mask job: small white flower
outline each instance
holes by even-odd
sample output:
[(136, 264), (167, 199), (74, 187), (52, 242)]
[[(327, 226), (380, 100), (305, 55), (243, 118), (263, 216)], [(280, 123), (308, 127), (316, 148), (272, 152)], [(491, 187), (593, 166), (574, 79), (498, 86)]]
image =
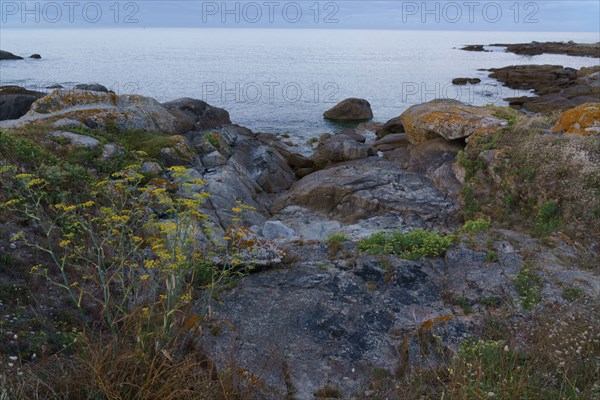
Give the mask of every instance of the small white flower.
[(8, 365), (11, 369), (14, 365), (13, 363), (8, 363)]
[(492, 398), (496, 396), (497, 395), (493, 392), (488, 392), (487, 395), (488, 397)]
[(11, 356), (8, 358), (12, 361), (15, 361), (19, 358), (16, 356)]
[(507, 352), (509, 351), (509, 349), (508, 345), (505, 345), (504, 347), (504, 351)]

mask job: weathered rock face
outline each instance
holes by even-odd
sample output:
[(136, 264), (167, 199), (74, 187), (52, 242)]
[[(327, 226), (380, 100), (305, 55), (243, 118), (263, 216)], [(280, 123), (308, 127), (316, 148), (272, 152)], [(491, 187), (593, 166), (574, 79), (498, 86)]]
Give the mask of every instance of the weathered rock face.
[(357, 141), (354, 137), (345, 135), (336, 135), (326, 139), (320, 143), (312, 159), (317, 169), (321, 169), (333, 163), (362, 159), (374, 154), (374, 152), (369, 145)]
[(238, 207), (237, 200), (256, 209), (247, 211), (242, 217), (244, 225), (262, 227), (271, 216), (269, 209), (272, 202), (272, 195), (287, 189), (295, 182), (295, 174), (278, 150), (257, 139), (256, 135), (248, 129), (237, 125), (226, 125), (205, 133), (201, 131), (193, 131), (186, 134), (187, 140), (202, 160), (203, 167), (196, 167), (195, 172), (206, 182), (206, 186), (197, 189), (211, 194), (207, 204), (211, 218), (215, 225), (221, 229), (226, 229), (234, 224), (234, 219), (240, 217), (231, 208)]
[(262, 143), (277, 150), (286, 161), (290, 167), (298, 173), (298, 170), (303, 169), (313, 170), (314, 162), (309, 158), (300, 153), (297, 149), (287, 144), (275, 135), (262, 133), (257, 136), (257, 138)]
[(396, 149), (396, 148), (408, 146), (410, 143), (406, 133), (397, 133), (393, 134), (389, 134), (378, 140), (373, 143), (373, 147), (375, 150), (384, 152)]
[(260, 142), (253, 140), (247, 140), (239, 143), (236, 147), (233, 157), (236, 161), (245, 166), (254, 181), (268, 194), (279, 193), (290, 188), (295, 181), (295, 175), (285, 160), (276, 150), (269, 147), (260, 145)]
[(400, 119), (411, 143), (417, 144), (442, 136), (445, 140), (463, 139), (475, 134), (487, 134), (496, 132), (508, 125), (506, 121), (494, 116), (491, 110), (480, 107), (470, 106), (455, 100), (447, 99), (441, 99), (418, 105), (412, 106), (401, 115)]
[[(200, 340), (219, 363), (233, 359), (240, 360), (240, 367), (258, 376), (267, 387), (266, 399), (294, 398), (300, 400), (314, 399), (317, 391), (326, 386), (336, 388), (344, 399), (364, 398), (375, 370), (400, 379), (413, 368), (428, 367), (436, 364), (436, 352), (432, 350), (432, 335), (436, 335), (445, 351), (452, 351), (470, 335), (476, 332), (476, 327), (482, 316), (495, 309), (494, 304), (519, 304), (520, 298), (512, 281), (525, 264), (516, 243), (530, 251), (541, 250), (532, 238), (502, 230), (495, 236), (493, 248), (498, 261), (488, 262), (486, 249), (471, 248), (461, 243), (451, 248), (444, 259), (409, 261), (390, 256), (356, 255), (356, 248), (342, 249), (328, 262), (328, 246), (321, 242), (288, 247), (289, 252), (300, 256), (302, 261), (274, 270), (244, 277), (234, 289), (220, 293), (219, 301), (212, 304), (214, 335), (206, 335)], [(561, 282), (594, 291), (600, 287), (593, 272), (566, 271), (558, 265), (555, 255), (542, 251), (543, 268), (538, 272), (542, 276), (544, 301), (561, 303)], [(486, 243), (486, 235), (473, 239), (476, 247)], [(469, 305), (472, 315), (465, 314), (458, 300)]]
[(4, 86), (0, 88), (0, 121), (18, 119), (27, 113), (30, 109), (32, 104), (37, 100), (46, 95), (43, 93), (29, 90), (16, 86)]
[(0, 60), (21, 60), (24, 58), (19, 56), (18, 56), (7, 51), (0, 50)]
[(589, 135), (600, 135), (600, 103), (587, 103), (566, 111), (562, 113), (557, 123), (553, 128), (553, 132), (557, 132), (570, 134)]
[(84, 91), (54, 91), (54, 92), (36, 101), (27, 114), (17, 121), (11, 121), (12, 126), (34, 121), (52, 120), (65, 118), (79, 121), (92, 128), (105, 128), (111, 125), (115, 125), (124, 130), (135, 130), (158, 131), (170, 134), (180, 133), (180, 127), (175, 117), (155, 100), (150, 98), (136, 95), (124, 95), (118, 96), (112, 93), (108, 93)]
[(293, 185), (291, 189), (276, 201), (273, 207), (274, 213), (293, 205), (304, 206), (326, 214), (331, 218), (350, 223), (375, 216), (395, 213), (412, 216), (423, 221), (451, 225), (452, 216), (456, 209), (454, 202), (435, 188), (429, 180), (416, 174), (405, 171), (393, 163), (377, 158), (371, 158), (346, 163), (308, 175)]
[(344, 100), (331, 109), (324, 113), (324, 118), (333, 120), (346, 121), (359, 121), (373, 118), (373, 113), (370, 104), (367, 100), (354, 98), (350, 98)]
[(404, 133), (405, 131), (404, 127), (401, 120), (401, 117), (397, 117), (390, 120), (384, 124), (381, 128), (377, 129), (376, 133), (378, 140), (389, 134), (398, 133)]
[(182, 98), (161, 104), (168, 110), (181, 122), (183, 131), (214, 129), (224, 125), (231, 124), (229, 113), (225, 110), (220, 108), (214, 107), (201, 100), (186, 98)]

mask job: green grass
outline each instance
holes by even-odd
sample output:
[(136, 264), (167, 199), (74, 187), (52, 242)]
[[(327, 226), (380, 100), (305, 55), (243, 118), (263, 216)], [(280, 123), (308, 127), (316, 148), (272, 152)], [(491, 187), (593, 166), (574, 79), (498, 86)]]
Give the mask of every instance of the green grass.
[(340, 243), (342, 242), (351, 241), (350, 240), (349, 236), (343, 233), (339, 232), (336, 232), (331, 234), (326, 238), (326, 242), (329, 243), (336, 242)]
[(492, 222), (482, 218), (468, 221), (460, 228), (459, 227), (458, 233), (466, 233), (470, 234), (484, 232), (488, 230), (492, 227)]
[(566, 301), (572, 302), (581, 299), (585, 295), (584, 291), (578, 288), (572, 286), (568, 286), (564, 288), (563, 287), (562, 296)]
[(561, 209), (557, 201), (551, 200), (543, 203), (539, 206), (535, 219), (536, 223), (536, 229), (538, 233), (543, 234), (549, 234), (556, 230), (560, 224), (561, 216)]
[(438, 233), (421, 230), (416, 230), (406, 233), (399, 231), (389, 233), (385, 232), (374, 233), (371, 237), (364, 239), (359, 242), (359, 250), (371, 254), (392, 254), (401, 258), (417, 260), (426, 257), (435, 258), (444, 256), (447, 250), (455, 242), (456, 237), (452, 235), (445, 236)]
[(529, 267), (525, 267), (518, 273), (513, 282), (517, 291), (521, 297), (521, 305), (525, 310), (529, 310), (542, 301), (542, 296), (541, 294), (543, 282), (541, 277)]

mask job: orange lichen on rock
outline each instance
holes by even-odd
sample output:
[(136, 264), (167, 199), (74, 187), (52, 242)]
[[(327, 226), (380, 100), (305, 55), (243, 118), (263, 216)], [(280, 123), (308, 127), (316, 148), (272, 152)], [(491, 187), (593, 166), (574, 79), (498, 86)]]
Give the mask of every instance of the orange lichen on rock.
[(585, 136), (592, 135), (596, 135), (600, 134), (600, 103), (587, 103), (568, 110), (562, 113), (557, 123), (553, 128), (553, 132), (558, 133), (576, 134)]
[(455, 100), (441, 99), (410, 107), (400, 117), (409, 141), (414, 144), (418, 144), (439, 137), (449, 140), (461, 139), (477, 134), (492, 134), (508, 125), (506, 121), (493, 115), (493, 111), (482, 107), (474, 107)]

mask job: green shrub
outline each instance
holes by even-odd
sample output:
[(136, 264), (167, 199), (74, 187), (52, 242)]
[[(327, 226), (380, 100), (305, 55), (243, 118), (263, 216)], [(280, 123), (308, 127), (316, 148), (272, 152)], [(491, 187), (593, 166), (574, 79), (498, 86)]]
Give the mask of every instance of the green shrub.
[(557, 201), (551, 200), (541, 204), (536, 214), (536, 227), (538, 232), (542, 234), (548, 234), (554, 231), (558, 228), (560, 222), (561, 216), (561, 209)]
[(335, 242), (339, 243), (342, 242), (351, 241), (350, 240), (349, 236), (343, 233), (339, 232), (336, 232), (331, 234), (327, 237), (326, 242), (331, 243)]
[(393, 254), (402, 258), (409, 259), (419, 259), (425, 257), (440, 257), (444, 256), (447, 250), (455, 241), (455, 236), (451, 235), (445, 236), (438, 233), (421, 230), (416, 230), (406, 233), (399, 231), (389, 233), (385, 232), (374, 233), (371, 237), (364, 239), (359, 242), (359, 250), (372, 254)]
[(542, 278), (535, 272), (531, 268), (524, 268), (518, 273), (513, 282), (517, 291), (521, 297), (521, 303), (524, 309), (528, 310), (540, 302), (542, 298), (541, 294), (542, 288)]
[(468, 221), (458, 230), (458, 233), (469, 233), (469, 234), (482, 232), (486, 231), (492, 227), (492, 222), (482, 218)]
[(576, 287), (570, 286), (563, 288), (562, 295), (563, 299), (567, 301), (572, 302), (581, 298), (584, 296), (584, 291)]

